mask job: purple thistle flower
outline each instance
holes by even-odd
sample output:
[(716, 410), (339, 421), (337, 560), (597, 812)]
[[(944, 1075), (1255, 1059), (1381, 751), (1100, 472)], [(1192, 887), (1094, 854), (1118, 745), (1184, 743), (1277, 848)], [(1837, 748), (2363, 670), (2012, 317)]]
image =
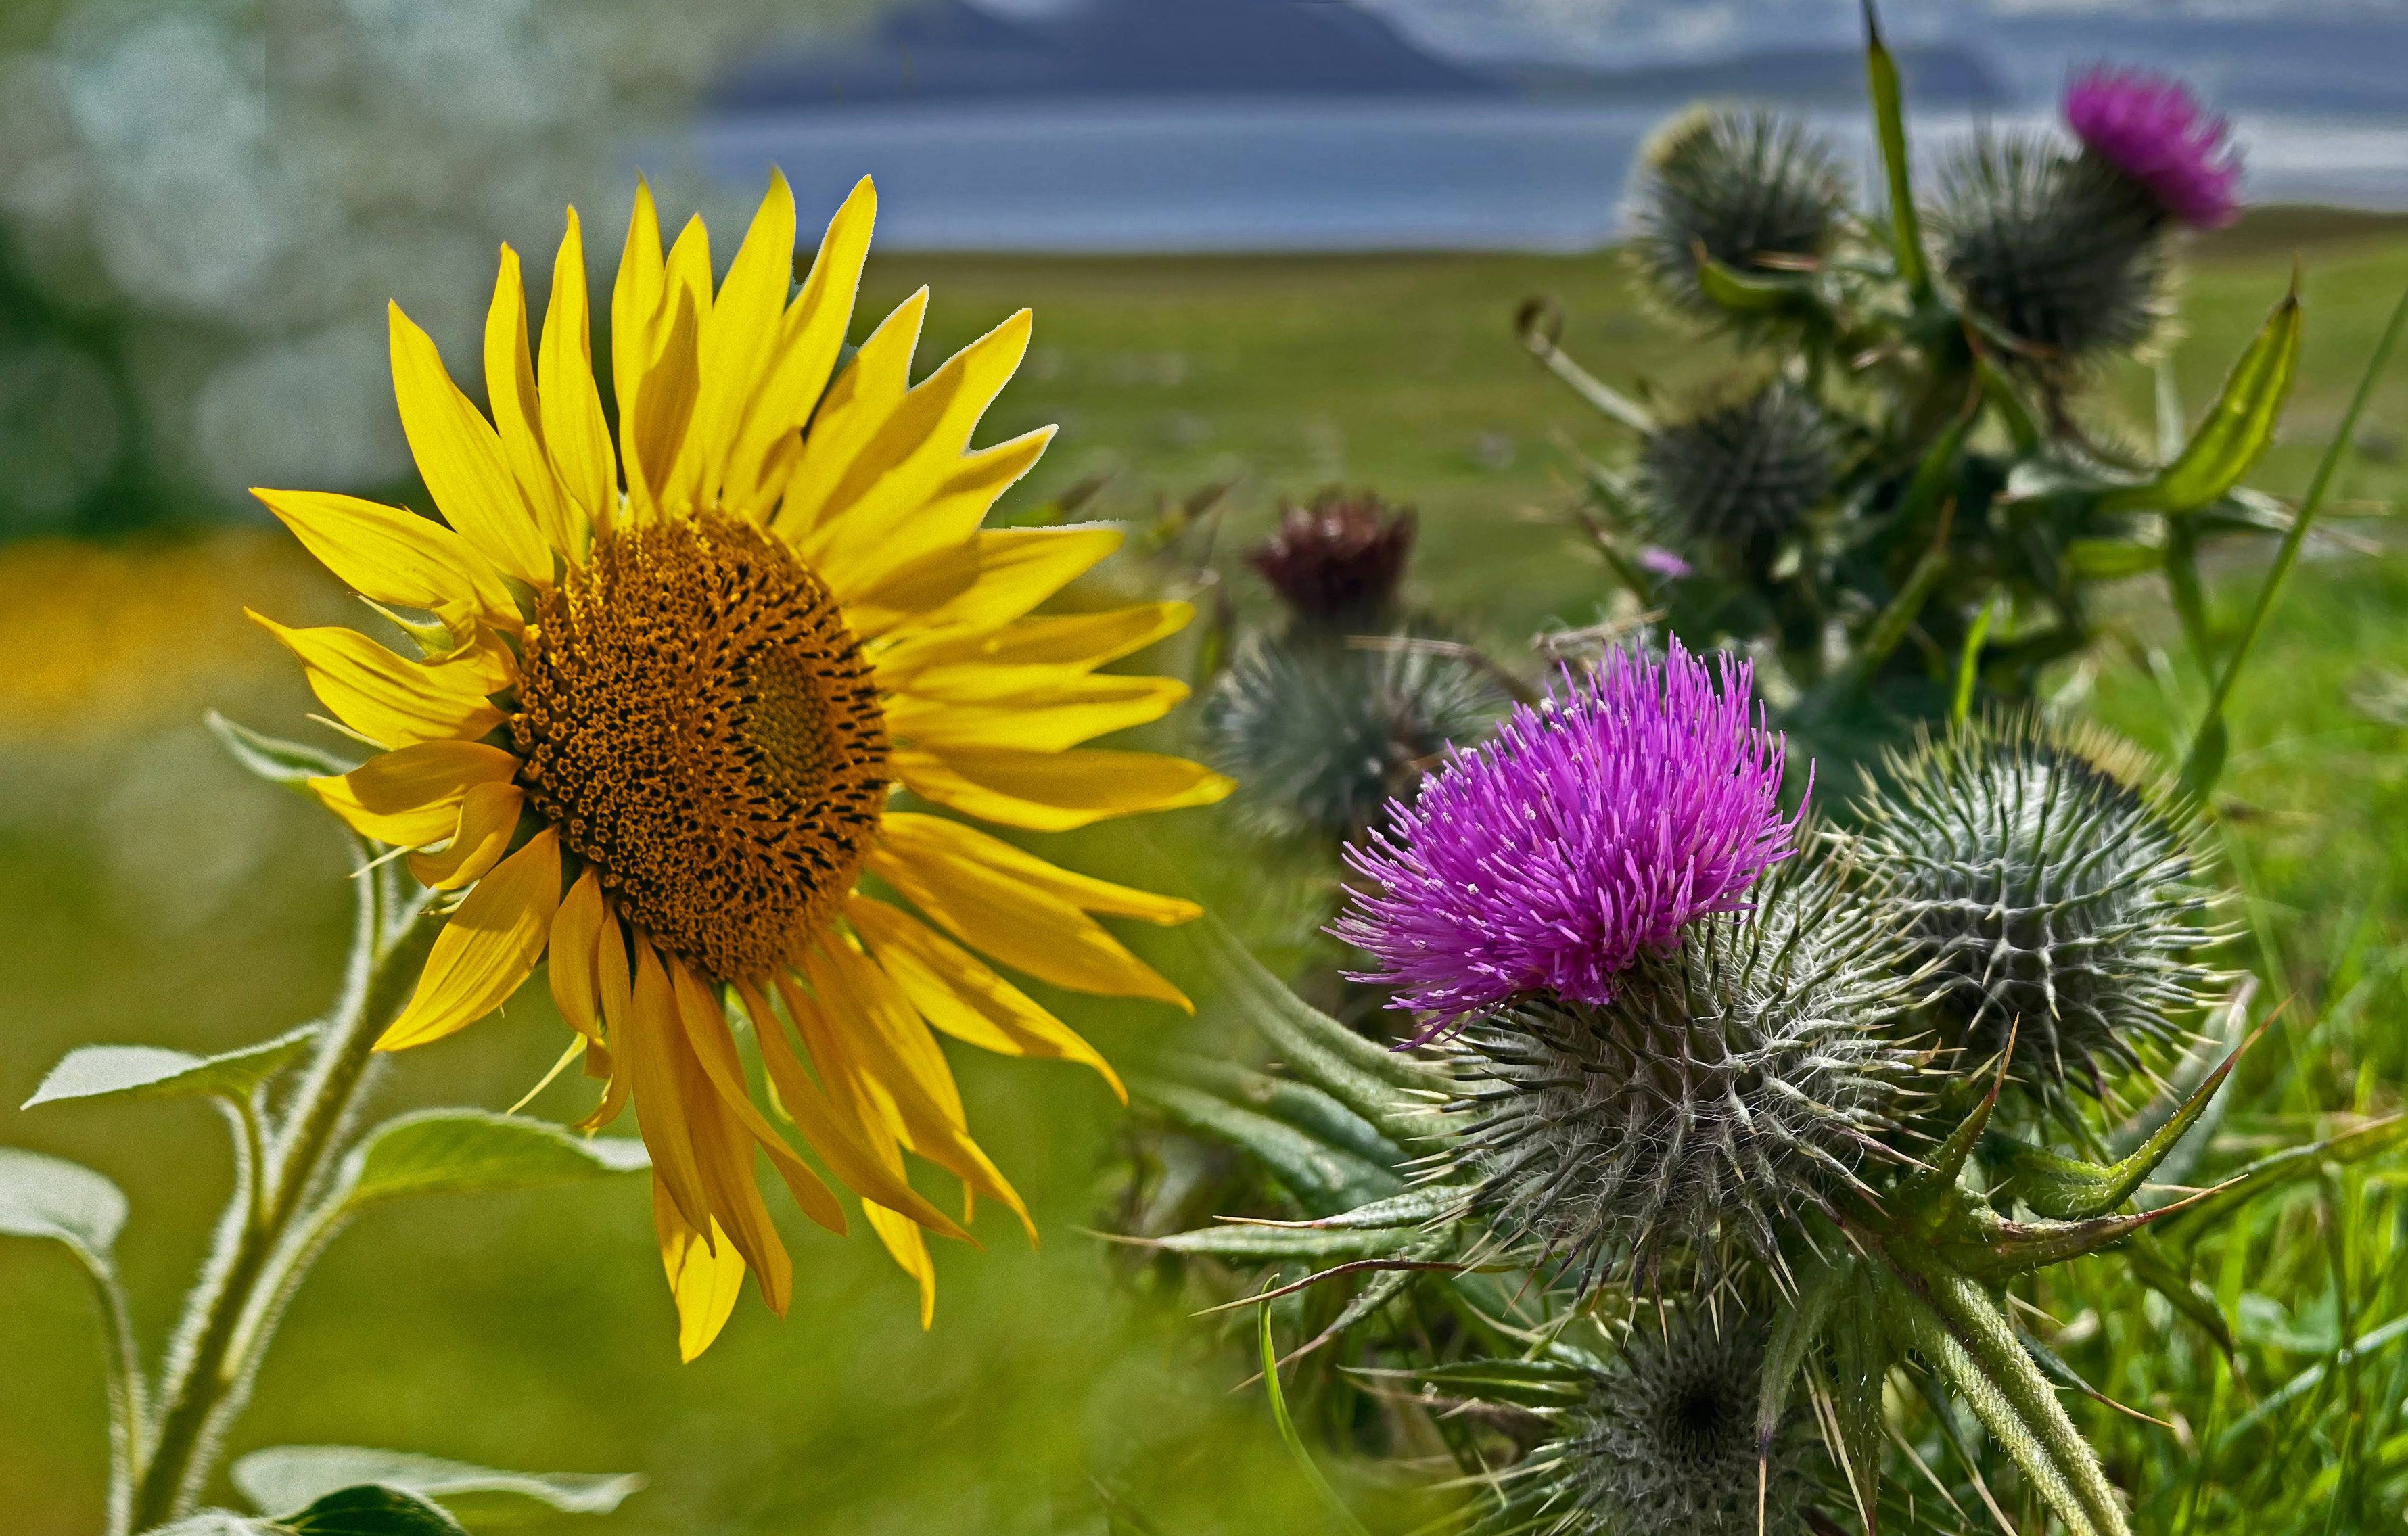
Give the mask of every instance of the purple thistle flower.
[(2062, 107), (2069, 126), (2086, 146), (2148, 190), (2167, 214), (2196, 228), (2218, 228), (2238, 217), (2240, 162), (2226, 141), (2229, 127), (2224, 118), (2207, 118), (2187, 89), (2181, 83), (2139, 70), (2122, 70), (2101, 65), (2076, 75), (2069, 85)]
[(1693, 568), (1688, 562), (1676, 553), (1663, 547), (1650, 544), (1642, 547), (1637, 553), (1637, 565), (1654, 574), (1671, 580), (1685, 579), (1693, 573)]
[(1349, 866), (1377, 888), (1352, 894), (1353, 906), (1329, 931), (1374, 955), (1382, 969), (1354, 978), (1398, 988), (1398, 1006), (1440, 1014), (1438, 1026), (1535, 993), (1593, 1006), (1612, 998), (1614, 979), (1645, 947), (1671, 945), (1683, 926), (1700, 915), (1744, 909), (1741, 895), (1763, 869), (1792, 853), (1797, 822), (1783, 819), (1778, 801), (1786, 745), (1751, 708), (1752, 666), (1726, 653), (1715, 674), (1674, 640), (1660, 665), (1635, 652), (1613, 652), (1599, 678), (1566, 681), (1545, 707), (1518, 709), (1486, 747), (1460, 753), (1424, 784), (1412, 804), (1392, 803), (1389, 825), (1345, 851)]

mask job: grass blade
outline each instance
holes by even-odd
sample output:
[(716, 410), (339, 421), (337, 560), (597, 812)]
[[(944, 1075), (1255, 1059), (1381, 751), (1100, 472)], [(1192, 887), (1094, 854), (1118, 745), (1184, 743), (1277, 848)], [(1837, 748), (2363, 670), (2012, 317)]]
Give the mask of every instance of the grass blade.
[(1349, 1536), (1371, 1536), (1369, 1531), (1338, 1497), (1303, 1443), (1288, 1412), (1278, 1375), (1278, 1359), (1272, 1337), (1271, 1310), (1266, 1303), (1259, 1312), (1259, 1343), (1264, 1383), (1278, 1431), (1304, 1476)]

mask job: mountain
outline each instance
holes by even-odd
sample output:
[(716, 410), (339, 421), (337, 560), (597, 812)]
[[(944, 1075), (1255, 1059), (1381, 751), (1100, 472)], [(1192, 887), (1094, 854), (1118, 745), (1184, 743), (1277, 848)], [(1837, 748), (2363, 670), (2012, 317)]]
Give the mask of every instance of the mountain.
[(1336, 0), (1095, 0), (1049, 16), (1007, 17), (958, 0), (920, 0), (882, 16), (866, 36), (847, 46), (776, 54), (741, 64), (722, 81), (712, 103), (720, 111), (739, 112), (854, 104), (935, 101), (1247, 95), (1494, 94), (1507, 88), (1494, 78), (1422, 51), (1373, 13)]

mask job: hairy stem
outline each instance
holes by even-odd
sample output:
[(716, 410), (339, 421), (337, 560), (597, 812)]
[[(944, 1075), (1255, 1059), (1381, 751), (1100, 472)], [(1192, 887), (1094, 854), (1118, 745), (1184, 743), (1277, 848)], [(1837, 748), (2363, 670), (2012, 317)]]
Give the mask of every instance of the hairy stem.
[[(322, 1186), (341, 1148), (341, 1133), (358, 1104), (376, 1040), (407, 1002), (437, 923), (423, 909), (397, 915), (393, 883), (371, 876), (362, 878), (360, 907), (344, 998), (285, 1116), (265, 1141), (253, 1177), (237, 1189), (219, 1251), (191, 1295), (162, 1386), (160, 1414), (132, 1497), (132, 1529), (142, 1530), (187, 1513), (212, 1471), (223, 1430), (243, 1404), (257, 1347), (240, 1348), (246, 1319), (263, 1315), (263, 1302), (298, 1278), (277, 1256), (291, 1245), (309, 1198)], [(312, 1256), (320, 1245), (303, 1242), (294, 1256)]]
[(107, 1528), (110, 1536), (126, 1536), (130, 1532), (134, 1486), (142, 1425), (146, 1415), (146, 1388), (141, 1371), (138, 1346), (124, 1294), (112, 1270), (103, 1263), (86, 1263), (102, 1316), (105, 1357), (105, 1379), (109, 1419), (110, 1462)]

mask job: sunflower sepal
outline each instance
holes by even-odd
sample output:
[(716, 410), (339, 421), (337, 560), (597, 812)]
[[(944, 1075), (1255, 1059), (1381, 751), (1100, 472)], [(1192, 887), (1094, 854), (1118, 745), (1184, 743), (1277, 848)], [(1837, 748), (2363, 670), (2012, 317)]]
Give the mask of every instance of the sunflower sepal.
[(291, 789), (313, 800), (317, 798), (310, 786), (312, 780), (345, 776), (360, 766), (357, 761), (346, 759), (323, 749), (266, 735), (241, 725), (212, 709), (203, 716), (207, 727), (238, 766), (263, 781)]

